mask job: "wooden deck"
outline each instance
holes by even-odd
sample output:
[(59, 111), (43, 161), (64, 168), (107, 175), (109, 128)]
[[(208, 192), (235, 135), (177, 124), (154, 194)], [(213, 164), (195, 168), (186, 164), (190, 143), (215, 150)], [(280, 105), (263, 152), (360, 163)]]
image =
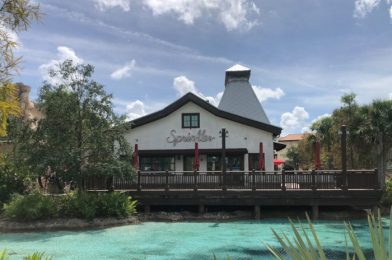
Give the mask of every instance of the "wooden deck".
[(240, 171), (214, 172), (138, 172), (137, 176), (131, 179), (117, 177), (112, 179), (94, 179), (86, 180), (86, 187), (90, 190), (96, 190), (109, 188), (126, 192), (148, 209), (152, 206), (175, 205), (198, 205), (199, 209), (209, 205), (220, 206), (254, 206), (260, 210), (260, 206), (312, 206), (314, 211), (319, 206), (352, 206), (364, 208), (371, 208), (379, 203), (382, 193), (378, 185), (378, 175), (377, 170), (350, 170), (345, 173), (341, 171), (292, 171), (270, 172), (252, 171), (248, 172)]

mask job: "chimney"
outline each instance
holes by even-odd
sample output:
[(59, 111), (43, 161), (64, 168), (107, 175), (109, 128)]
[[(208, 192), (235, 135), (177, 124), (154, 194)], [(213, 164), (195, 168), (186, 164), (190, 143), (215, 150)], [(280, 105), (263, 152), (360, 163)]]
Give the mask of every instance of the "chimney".
[(218, 108), (224, 111), (267, 124), (271, 124), (251, 85), (249, 81), (250, 77), (251, 70), (248, 68), (237, 64), (226, 70), (225, 77), (225, 89), (219, 104)]
[(238, 80), (249, 81), (251, 70), (248, 68), (244, 66), (237, 64), (233, 66), (226, 70), (225, 81), (225, 87), (230, 81), (234, 80)]

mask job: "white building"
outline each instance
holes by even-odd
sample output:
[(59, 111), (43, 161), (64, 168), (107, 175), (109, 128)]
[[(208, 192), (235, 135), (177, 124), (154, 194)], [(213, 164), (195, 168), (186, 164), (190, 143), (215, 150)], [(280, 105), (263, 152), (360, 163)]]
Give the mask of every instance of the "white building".
[(183, 96), (163, 109), (130, 122), (130, 129), (126, 134), (126, 138), (133, 147), (138, 143), (140, 170), (149, 170), (192, 171), (193, 167), (195, 142), (199, 145), (200, 171), (216, 171), (221, 169), (221, 156), (222, 140), (220, 136), (220, 129), (224, 128), (229, 132), (226, 141), (226, 160), (227, 170), (246, 170), (257, 169), (260, 143), (262, 143), (265, 156), (265, 171), (273, 171), (274, 138), (281, 133), (281, 128), (271, 125), (249, 82), (251, 69), (239, 65), (235, 65), (226, 71), (225, 86), (225, 91), (218, 107), (213, 106), (195, 94), (189, 93)]

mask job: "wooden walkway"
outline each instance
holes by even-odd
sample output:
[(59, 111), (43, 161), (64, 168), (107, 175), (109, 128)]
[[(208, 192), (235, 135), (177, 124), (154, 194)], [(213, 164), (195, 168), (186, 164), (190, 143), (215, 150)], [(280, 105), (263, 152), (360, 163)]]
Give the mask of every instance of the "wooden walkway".
[(378, 175), (377, 170), (350, 170), (346, 172), (338, 171), (323, 171), (292, 171), (270, 172), (252, 171), (248, 172), (242, 171), (212, 172), (139, 172), (132, 178), (97, 178), (85, 180), (86, 188), (90, 190), (102, 190), (106, 188), (123, 191), (128, 193), (149, 211), (151, 206), (176, 205), (194, 205), (199, 206), (199, 210), (209, 205), (220, 206), (255, 206), (256, 216), (262, 206), (312, 206), (315, 216), (319, 206), (352, 206), (364, 208), (371, 208), (379, 203), (382, 193), (378, 185)]

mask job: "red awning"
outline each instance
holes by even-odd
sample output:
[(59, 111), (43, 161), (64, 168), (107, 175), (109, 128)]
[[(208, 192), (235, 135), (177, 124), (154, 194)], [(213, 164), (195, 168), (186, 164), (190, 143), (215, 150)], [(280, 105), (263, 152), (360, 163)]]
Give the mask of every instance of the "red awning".
[(263, 144), (264, 143), (260, 142), (259, 147), (259, 157), (258, 166), (258, 170), (263, 171), (265, 170), (265, 158), (263, 150)]
[(274, 159), (273, 161), (274, 165), (280, 165), (284, 163), (286, 161), (279, 159)]
[(196, 141), (195, 145), (195, 149), (193, 168), (195, 171), (199, 171), (200, 164), (199, 157), (199, 153), (198, 144)]
[(133, 154), (132, 162), (132, 166), (136, 169), (139, 169), (139, 159), (138, 148), (138, 144), (135, 144), (135, 148)]

